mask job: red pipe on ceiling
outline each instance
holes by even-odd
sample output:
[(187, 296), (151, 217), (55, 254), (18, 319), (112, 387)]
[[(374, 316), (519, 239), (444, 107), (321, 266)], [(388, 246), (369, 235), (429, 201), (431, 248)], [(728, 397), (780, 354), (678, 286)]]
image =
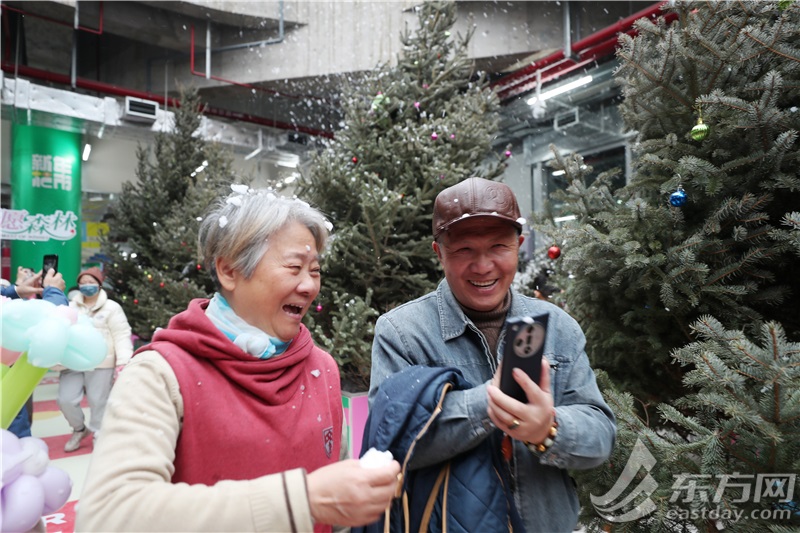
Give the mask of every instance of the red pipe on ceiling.
[[(290, 130), (311, 135), (328, 138), (333, 138), (333, 133), (303, 126), (299, 126), (254, 115), (205, 106), (203, 110), (203, 114), (258, 124), (279, 129)], [(178, 99), (164, 97), (156, 94), (119, 87), (114, 85), (83, 78), (76, 78), (76, 87), (105, 94), (120, 96), (128, 96), (155, 101), (163, 105), (177, 107), (181, 104)], [(66, 85), (70, 85), (71, 81), (68, 75), (55, 73), (21, 65), (16, 66), (12, 63), (4, 61), (1, 66), (3, 71), (28, 77)]]
[[(290, 130), (327, 138), (333, 138), (333, 133), (303, 126), (298, 126), (253, 115), (222, 109), (207, 107), (204, 112), (208, 115), (235, 119), (276, 128)], [(129, 96), (156, 101), (165, 106), (165, 98), (161, 96), (85, 79), (76, 79), (76, 86), (107, 94), (113, 94), (119, 96)], [(60, 74), (37, 69), (21, 65), (16, 68), (4, 60), (1, 68), (7, 72), (16, 73), (35, 78), (67, 85), (72, 85), (69, 77)], [(258, 90), (284, 97), (297, 99), (302, 98), (313, 98), (325, 102), (325, 98), (302, 95), (292, 95), (214, 76), (208, 76), (212, 79), (239, 86)], [(73, 24), (23, 10), (2, 3), (1, 8), (28, 16), (71, 27)], [(104, 8), (102, 0), (99, 3), (99, 24), (97, 30), (80, 25), (75, 29), (98, 35), (103, 35)], [(192, 74), (205, 77), (204, 73), (196, 72), (194, 68), (194, 26), (191, 26), (191, 65), (190, 69)], [(175, 107), (180, 104), (176, 99), (167, 99), (168, 105)]]
[[(563, 49), (521, 68), (493, 83), (492, 86), (497, 92), (501, 102), (537, 87), (535, 77), (538, 71), (542, 73), (541, 82), (549, 81), (592, 62), (613, 52), (617, 45), (619, 33), (635, 34), (633, 27), (634, 22), (641, 18), (656, 18), (659, 14), (666, 1), (661, 1), (600, 30), (572, 44), (571, 51), (578, 60), (566, 57)], [(672, 16), (668, 20), (676, 18)]]

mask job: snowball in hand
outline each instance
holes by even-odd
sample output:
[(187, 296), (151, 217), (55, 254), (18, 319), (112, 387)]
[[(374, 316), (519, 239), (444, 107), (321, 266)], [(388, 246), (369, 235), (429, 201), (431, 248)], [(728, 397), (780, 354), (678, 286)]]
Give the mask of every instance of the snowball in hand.
[(389, 451), (379, 451), (373, 447), (368, 450), (359, 460), (361, 467), (366, 468), (380, 468), (389, 464), (393, 459), (393, 454)]

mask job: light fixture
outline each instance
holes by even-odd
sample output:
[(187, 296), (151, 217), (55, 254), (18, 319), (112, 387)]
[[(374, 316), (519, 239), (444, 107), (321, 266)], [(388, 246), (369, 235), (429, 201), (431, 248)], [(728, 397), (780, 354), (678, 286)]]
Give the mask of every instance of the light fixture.
[(558, 223), (570, 221), (578, 219), (576, 215), (566, 215), (568, 216), (556, 217), (553, 220), (553, 222)]
[(83, 150), (82, 157), (82, 161), (86, 162), (89, 158), (92, 149), (91, 144), (87, 143), (86, 143)]
[(548, 91), (542, 93), (527, 100), (527, 104), (532, 106), (538, 102), (541, 102), (548, 99), (584, 85), (591, 83), (593, 79), (592, 76), (588, 75)]
[(245, 161), (249, 160), (257, 155), (263, 151), (263, 135), (262, 130), (259, 129), (257, 132), (258, 145), (253, 151), (243, 157)]

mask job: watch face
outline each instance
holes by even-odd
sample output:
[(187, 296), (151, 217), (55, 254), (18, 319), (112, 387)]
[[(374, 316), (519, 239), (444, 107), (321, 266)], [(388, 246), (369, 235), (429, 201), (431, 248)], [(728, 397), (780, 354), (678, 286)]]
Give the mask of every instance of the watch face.
[(525, 358), (531, 356), (541, 349), (545, 336), (545, 328), (538, 322), (521, 325), (517, 331), (513, 343), (514, 351), (517, 356)]

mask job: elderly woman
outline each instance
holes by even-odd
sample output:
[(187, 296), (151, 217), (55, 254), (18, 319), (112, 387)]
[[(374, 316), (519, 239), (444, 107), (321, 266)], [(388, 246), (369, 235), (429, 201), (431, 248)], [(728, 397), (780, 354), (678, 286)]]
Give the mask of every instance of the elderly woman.
[(331, 525), (352, 526), (374, 522), (391, 501), (399, 468), (396, 461), (378, 468), (364, 468), (355, 460), (340, 461), (342, 414), (338, 368), (330, 355), (315, 346), (302, 319), (320, 290), (320, 257), (329, 233), (323, 215), (302, 201), (278, 197), (268, 191), (249, 191), (226, 198), (202, 223), (199, 235), (200, 250), (218, 290), (210, 300), (195, 299), (132, 358), (114, 387), (77, 512), (77, 530), (128, 531), (326, 531)]

